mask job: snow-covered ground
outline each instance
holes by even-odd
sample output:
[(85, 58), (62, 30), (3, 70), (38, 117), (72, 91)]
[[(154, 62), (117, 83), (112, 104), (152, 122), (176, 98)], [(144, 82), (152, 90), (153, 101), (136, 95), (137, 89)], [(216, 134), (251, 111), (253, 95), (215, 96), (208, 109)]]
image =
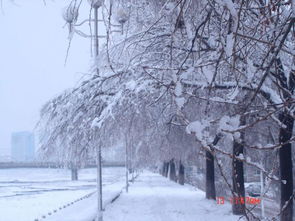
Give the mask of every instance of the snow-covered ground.
[[(0, 169), (0, 195), (1, 221), (32, 221), (45, 215), (75, 200), (95, 191), (96, 189), (96, 168), (84, 169), (79, 171), (79, 181), (71, 181), (71, 175), (69, 170), (63, 169)], [(103, 168), (103, 178), (104, 190), (108, 186), (112, 186), (117, 185), (117, 189), (123, 185), (124, 181), (124, 168), (116, 167), (112, 168)]]
[[(48, 221), (92, 221), (96, 218), (97, 212), (97, 194), (92, 194), (89, 198), (83, 199), (80, 201), (76, 202), (72, 205), (70, 205), (64, 209), (61, 210), (51, 214), (49, 217), (47, 214), (45, 219), (40, 219), (37, 221), (41, 220)], [(104, 186), (102, 191), (103, 195), (103, 208), (104, 208), (110, 204), (112, 200), (118, 197), (123, 190), (125, 186), (124, 187), (125, 183), (123, 179), (122, 182), (118, 182), (108, 185)]]
[[(2, 169), (0, 172), (0, 195), (1, 221), (36, 221), (94, 221), (97, 210), (96, 179), (96, 169), (85, 169), (80, 171), (79, 176), (80, 181), (70, 181), (70, 171), (61, 169)], [(205, 193), (202, 191), (190, 185), (186, 185), (182, 186), (167, 179), (157, 174), (145, 171), (131, 184), (128, 193), (123, 190), (125, 183), (124, 176), (125, 168), (103, 168), (103, 185), (104, 221), (193, 221), (197, 220), (208, 221), (237, 221), (241, 217), (232, 215), (230, 202), (219, 205), (214, 201), (205, 199)], [(112, 203), (110, 201), (119, 194), (121, 193), (120, 197)]]
[(231, 214), (231, 206), (228, 202), (222, 205), (218, 205), (215, 201), (205, 199), (205, 193), (189, 185), (182, 186), (171, 181), (157, 174), (146, 172), (139, 176), (129, 190), (129, 193), (123, 193), (118, 200), (108, 206), (104, 214), (104, 221), (195, 221), (199, 220), (206, 221), (237, 221), (240, 217)]

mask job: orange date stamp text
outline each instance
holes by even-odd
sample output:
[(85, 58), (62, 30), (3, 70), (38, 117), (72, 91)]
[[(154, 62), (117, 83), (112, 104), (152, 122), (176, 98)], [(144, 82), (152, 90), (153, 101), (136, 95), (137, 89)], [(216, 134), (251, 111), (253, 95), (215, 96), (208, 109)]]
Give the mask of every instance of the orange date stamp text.
[[(230, 203), (233, 204), (247, 204), (256, 205), (261, 203), (261, 199), (260, 198), (250, 197), (230, 197), (229, 200)], [(226, 199), (224, 198), (226, 197), (216, 197), (216, 201), (218, 205), (220, 205), (224, 204)]]

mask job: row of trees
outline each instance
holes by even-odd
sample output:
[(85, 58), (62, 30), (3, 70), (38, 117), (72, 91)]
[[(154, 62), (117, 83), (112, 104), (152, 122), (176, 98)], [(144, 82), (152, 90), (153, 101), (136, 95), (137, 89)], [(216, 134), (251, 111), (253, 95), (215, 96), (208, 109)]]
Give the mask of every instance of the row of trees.
[[(164, 176), (166, 174), (168, 161), (173, 172), (173, 164), (186, 165), (193, 160), (202, 157), (206, 162), (206, 197), (211, 200), (216, 198), (215, 182), (221, 180), (233, 196), (245, 197), (244, 178), (244, 163), (264, 172), (269, 184), (273, 182), (280, 182), (281, 202), (280, 218), (282, 221), (293, 220), (293, 190), (292, 153), (294, 110), (293, 94), (295, 85), (294, 30), (295, 14), (293, 1), (234, 0), (166, 0), (135, 1), (129, 0), (105, 1), (102, 11), (107, 31), (107, 40), (101, 48), (101, 53), (94, 66), (100, 69), (99, 75), (95, 73), (76, 88), (71, 89), (51, 100), (42, 108), (39, 126), (42, 155), (53, 156), (67, 163), (83, 164), (86, 159), (95, 155), (98, 145), (105, 148), (118, 144), (124, 144), (128, 150), (131, 166), (136, 168), (162, 164)], [(124, 34), (120, 36), (113, 34), (111, 24), (123, 7), (128, 13), (128, 20), (124, 26)], [(235, 204), (232, 213), (242, 215), (249, 219), (255, 217), (252, 211), (243, 205)], [(272, 156), (273, 165), (265, 167), (261, 159)], [(179, 173), (181, 176), (183, 168), (179, 165)]]

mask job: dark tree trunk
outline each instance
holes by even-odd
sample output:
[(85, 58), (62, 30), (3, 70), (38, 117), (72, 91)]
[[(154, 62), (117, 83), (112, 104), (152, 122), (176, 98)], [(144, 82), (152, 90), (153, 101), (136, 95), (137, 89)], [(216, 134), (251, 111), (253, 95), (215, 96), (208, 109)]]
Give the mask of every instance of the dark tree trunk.
[(71, 168), (71, 179), (74, 181), (78, 180), (78, 169), (76, 168)]
[(184, 185), (185, 179), (184, 175), (185, 177), (185, 169), (181, 161), (180, 160), (179, 171), (178, 180), (179, 184)]
[(165, 161), (164, 163), (163, 161), (162, 166), (160, 169), (160, 173), (163, 177), (164, 176), (165, 166)]
[[(232, 178), (234, 197), (233, 195), (234, 201), (234, 203), (232, 203), (232, 208), (233, 214), (238, 215), (244, 215), (245, 213), (245, 194), (244, 181), (244, 177), (243, 162), (236, 159), (235, 157), (239, 156), (239, 154), (243, 154), (243, 145), (234, 140), (233, 145), (233, 150), (232, 171)], [(230, 14), (229, 22), (228, 33), (229, 34), (233, 33), (234, 29), (233, 24), (233, 18)], [(240, 122), (241, 126), (245, 124), (245, 120), (243, 117)], [(243, 133), (241, 133), (241, 139), (243, 142), (244, 138)], [(235, 60), (238, 58), (234, 55), (233, 58)]]
[(215, 181), (214, 170), (214, 158), (210, 151), (206, 151), (206, 198), (209, 199), (216, 199)]
[(286, 127), (286, 128), (281, 127), (279, 134), (279, 143), (285, 143), (279, 150), (280, 167), (281, 189), (281, 209), (283, 210), (281, 214), (281, 221), (292, 221), (293, 213), (293, 198), (292, 200), (293, 192), (293, 183), (292, 160), (292, 154), (291, 143), (287, 143), (292, 136), (293, 127), (294, 121), (292, 117), (287, 113), (285, 112), (280, 114), (279, 119)]
[[(216, 199), (215, 178), (214, 167), (214, 157), (210, 151), (206, 151), (206, 198), (209, 199)], [(221, 135), (217, 134), (212, 144), (208, 146), (211, 148), (212, 152), (213, 150), (213, 146), (217, 145), (217, 144), (221, 137)]]
[[(232, 204), (232, 208), (233, 214), (238, 215), (244, 215), (245, 213), (245, 194), (244, 181), (244, 177), (243, 162), (236, 159), (235, 157), (237, 157), (241, 154), (243, 154), (243, 149), (244, 149), (243, 145), (235, 140), (234, 139), (233, 146), (233, 155), (234, 157), (232, 161), (232, 177), (234, 197), (234, 203)], [(244, 140), (244, 134), (245, 133), (241, 132), (240, 138), (243, 143)], [(240, 126), (245, 125), (245, 119), (241, 119)], [(238, 198), (238, 204), (236, 200)]]
[[(280, 113), (279, 118), (280, 122), (284, 124), (287, 127), (281, 127), (279, 133), (279, 142), (284, 144), (279, 150), (280, 169), (281, 187), (281, 206), (280, 204), (281, 212), (281, 221), (293, 221), (293, 186), (292, 157), (292, 153), (291, 144), (289, 141), (292, 136), (294, 121), (288, 109), (285, 109)], [(295, 83), (295, 70), (292, 70), (289, 76), (289, 81), (288, 81), (280, 58), (277, 58), (275, 63), (277, 72), (276, 75), (279, 81), (280, 86), (283, 88), (282, 93), (283, 97), (285, 101), (289, 101), (294, 93)], [(291, 106), (287, 103), (288, 107)]]
[(177, 180), (176, 176), (176, 172), (175, 163), (173, 159), (172, 159), (169, 164), (170, 164), (170, 166), (169, 170), (170, 168), (169, 173), (169, 179), (176, 182)]
[(168, 177), (169, 163), (168, 162), (164, 162), (164, 168), (163, 175), (166, 177)]

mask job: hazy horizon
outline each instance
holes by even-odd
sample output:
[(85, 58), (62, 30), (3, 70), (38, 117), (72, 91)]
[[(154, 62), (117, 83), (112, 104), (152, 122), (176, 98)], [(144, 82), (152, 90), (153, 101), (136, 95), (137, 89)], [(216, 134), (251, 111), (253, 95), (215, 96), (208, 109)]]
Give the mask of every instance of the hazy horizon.
[[(79, 37), (75, 36), (72, 42), (70, 52), (66, 66), (64, 65), (68, 43), (67, 27), (64, 27), (65, 23), (61, 15), (62, 9), (68, 1), (47, 1), (45, 6), (41, 0), (25, 1), (19, 0), (14, 4), (5, 1), (3, 5), (3, 13), (0, 13), (0, 26), (2, 30), (0, 37), (0, 53), (1, 57), (0, 62), (1, 73), (0, 92), (0, 98), (2, 102), (0, 133), (0, 155), (10, 155), (10, 138), (12, 132), (25, 131), (33, 131), (39, 116), (39, 111), (42, 105), (47, 101), (64, 90), (73, 86), (83, 75), (88, 70), (90, 58), (90, 41)], [(88, 17), (87, 12), (84, 16)]]

